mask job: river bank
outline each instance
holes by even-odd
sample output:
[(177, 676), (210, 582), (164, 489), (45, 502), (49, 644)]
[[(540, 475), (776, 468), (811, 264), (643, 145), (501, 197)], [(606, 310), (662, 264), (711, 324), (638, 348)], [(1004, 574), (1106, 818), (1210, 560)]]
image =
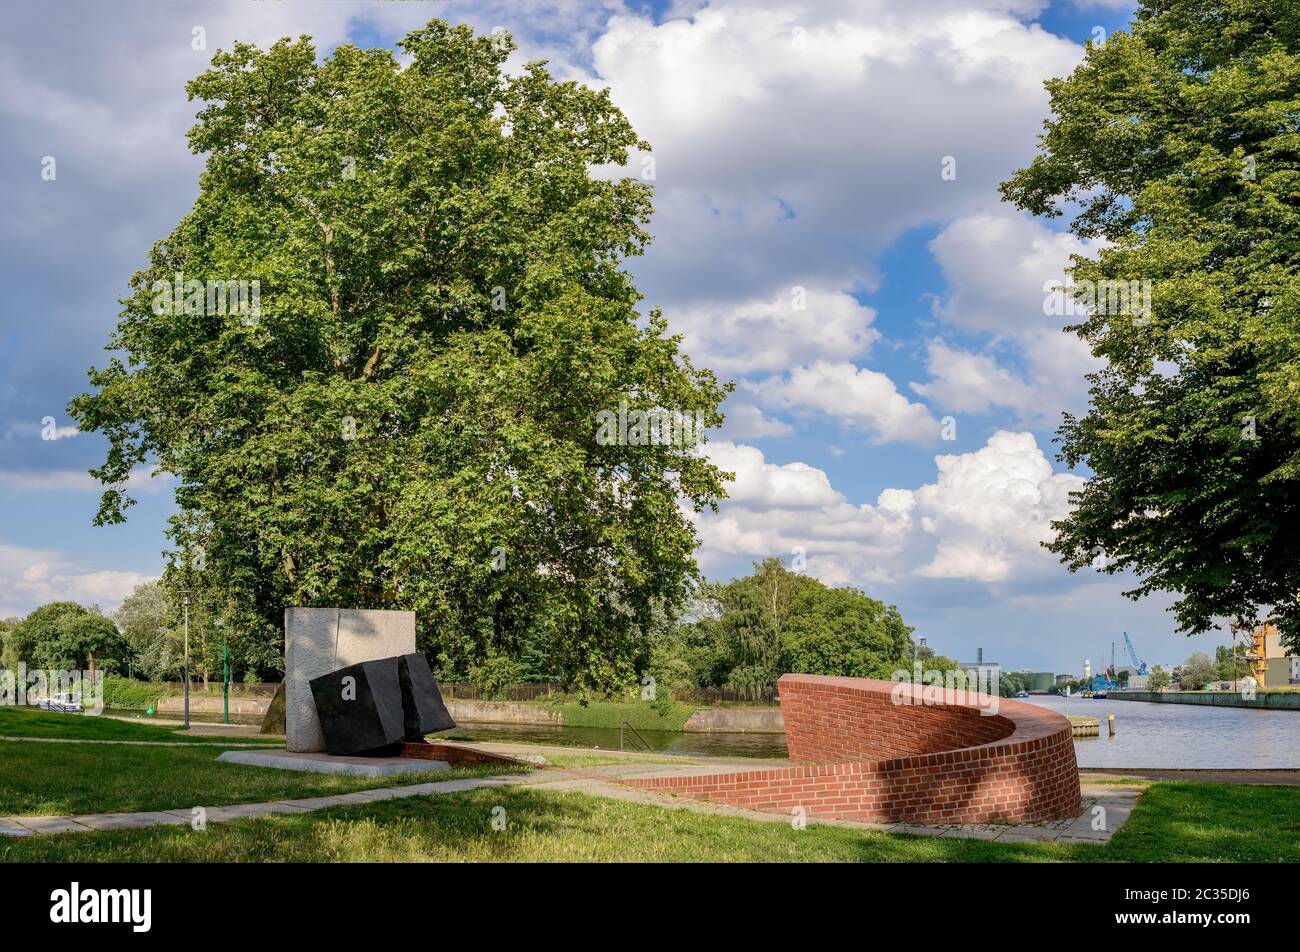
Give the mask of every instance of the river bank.
[(1176, 704), (1191, 704), (1208, 706), (1300, 711), (1300, 691), (1258, 691), (1253, 698), (1245, 698), (1239, 692), (1219, 691), (1194, 692), (1190, 691), (1168, 691), (1160, 692), (1129, 690), (1108, 692), (1108, 699), (1115, 700)]
[(1106, 721), (1107, 715), (1114, 715), (1115, 735), (1103, 724), (1097, 737), (1075, 737), (1075, 751), (1080, 768), (1189, 769), (1229, 770), (1234, 769), (1300, 769), (1300, 725), (1293, 711), (1242, 708), (1233, 706), (1164, 703), (1134, 700), (1119, 702), (1116, 694), (1102, 700), (1048, 696), (1030, 696), (1028, 702), (1068, 715), (1082, 715)]
[[(646, 702), (595, 702), (584, 707), (574, 702), (558, 705), (534, 702), (447, 700), (448, 713), (458, 722), (549, 727), (617, 728), (623, 719), (640, 731), (677, 731), (688, 733), (754, 734), (784, 735), (784, 724), (778, 707), (733, 707), (699, 708), (676, 704), (664, 715)], [(230, 698), (230, 715), (245, 722), (263, 717), (270, 703), (270, 698)], [(190, 702), (191, 715), (209, 717), (223, 715), (223, 698), (209, 696), (192, 696)], [(184, 712), (184, 698), (168, 697), (159, 700), (155, 709), (161, 715), (173, 716)]]

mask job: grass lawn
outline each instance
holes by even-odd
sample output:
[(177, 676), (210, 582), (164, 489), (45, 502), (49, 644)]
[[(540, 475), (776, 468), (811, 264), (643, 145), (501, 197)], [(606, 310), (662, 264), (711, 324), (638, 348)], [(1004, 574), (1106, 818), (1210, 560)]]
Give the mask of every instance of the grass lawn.
[[(1299, 861), (1300, 852), (1300, 788), (1217, 784), (1153, 783), (1128, 822), (1107, 845), (998, 844), (990, 841), (913, 837), (818, 826), (795, 830), (785, 823), (770, 823), (527, 788), (504, 788), (335, 808), (310, 814), (272, 816), (211, 825), (201, 833), (187, 827), (39, 836), (0, 842), (0, 860), (33, 862), (84, 861), (141, 862), (555, 861), (908, 862)], [(506, 808), (507, 828), (499, 833), (490, 827), (495, 806)]]
[(513, 772), (507, 767), (480, 768), (371, 778), (305, 773), (216, 762), (222, 749), (203, 744), (184, 747), (150, 747), (98, 744), (55, 744), (16, 741), (0, 743), (0, 816), (129, 812), (209, 806), (335, 794), (395, 785)]
[(265, 741), (247, 738), (189, 735), (173, 727), (117, 720), (104, 717), (41, 711), (36, 709), (0, 706), (0, 736), (86, 740), (154, 741), (202, 744), (218, 744), (228, 747), (251, 744), (268, 747), (284, 745), (282, 740), (272, 739)]

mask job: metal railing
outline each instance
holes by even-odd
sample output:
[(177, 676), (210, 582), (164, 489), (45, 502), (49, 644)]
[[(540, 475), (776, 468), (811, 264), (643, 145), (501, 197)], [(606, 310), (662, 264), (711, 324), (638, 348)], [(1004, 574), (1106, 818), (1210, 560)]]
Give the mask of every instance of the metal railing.
[(469, 700), (530, 701), (548, 698), (558, 691), (555, 682), (528, 682), (507, 686), (495, 691), (482, 689), (472, 684), (461, 682), (441, 682), (437, 683), (442, 696), (449, 700)]
[(626, 720), (621, 720), (619, 730), (620, 742), (619, 749), (623, 752), (625, 745), (625, 729), (630, 729), (640, 742), (646, 751), (651, 751), (651, 747), (640, 734), (639, 731)]

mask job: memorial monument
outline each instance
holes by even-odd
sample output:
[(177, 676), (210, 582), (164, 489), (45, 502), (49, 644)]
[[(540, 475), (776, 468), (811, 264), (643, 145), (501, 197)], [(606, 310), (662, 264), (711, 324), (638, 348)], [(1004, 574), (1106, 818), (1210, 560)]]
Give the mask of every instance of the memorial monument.
[(310, 685), (328, 753), (336, 755), (364, 754), (385, 755), (398, 752), (404, 742), (422, 742), (425, 735), (455, 727), (436, 686), (426, 658), (420, 652), (350, 665), (311, 680)]
[[(311, 685), (311, 681), (350, 666), (386, 659), (392, 660), (415, 653), (415, 613), (408, 611), (290, 607), (285, 609), (285, 724), (287, 749), (292, 752), (326, 751), (326, 742)], [(402, 718), (399, 700), (398, 719)]]

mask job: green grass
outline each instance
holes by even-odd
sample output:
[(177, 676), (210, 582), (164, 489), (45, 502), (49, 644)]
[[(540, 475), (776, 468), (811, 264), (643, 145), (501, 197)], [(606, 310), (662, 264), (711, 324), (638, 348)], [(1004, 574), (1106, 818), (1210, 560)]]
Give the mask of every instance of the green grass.
[(264, 741), (252, 738), (188, 735), (174, 727), (117, 720), (105, 717), (40, 711), (32, 708), (0, 707), (0, 736), (84, 740), (143, 741), (201, 744), (218, 744), (230, 747), (246, 744), (261, 746), (283, 745), (283, 741), (275, 738)]
[(559, 705), (563, 715), (563, 722), (566, 727), (577, 727), (618, 728), (621, 721), (626, 720), (637, 730), (675, 731), (680, 732), (685, 723), (698, 707), (677, 702), (662, 706), (639, 701), (593, 701), (584, 706), (577, 702), (567, 702)]
[[(812, 825), (800, 831), (785, 823), (770, 823), (527, 788), (506, 788), (379, 802), (296, 815), (280, 815), (210, 825), (202, 832), (177, 827), (33, 837), (0, 842), (0, 860), (32, 862), (87, 861), (120, 862), (576, 861), (911, 862), (1300, 861), (1300, 788), (1157, 782), (1151, 786), (1123, 829), (1107, 845), (1001, 844), (981, 840), (914, 837)], [(494, 806), (505, 807), (506, 830), (493, 831), (491, 822)]]
[(179, 747), (142, 747), (122, 745), (60, 744), (15, 741), (0, 743), (0, 816), (25, 815), (50, 815), (159, 810), (328, 795), (381, 787), (513, 772), (509, 767), (407, 774), (376, 778), (305, 773), (217, 762), (221, 749), (206, 745)]

